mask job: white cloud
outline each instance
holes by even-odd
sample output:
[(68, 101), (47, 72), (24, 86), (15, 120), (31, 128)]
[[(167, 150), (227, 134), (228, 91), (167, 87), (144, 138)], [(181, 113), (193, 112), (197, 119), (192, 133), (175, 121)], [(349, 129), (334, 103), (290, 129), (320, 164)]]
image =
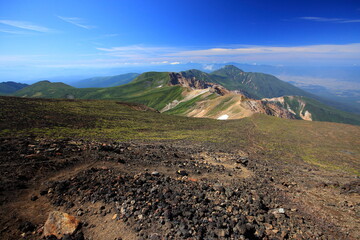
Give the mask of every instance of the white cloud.
[(205, 65), (203, 68), (206, 70), (212, 71), (214, 69), (214, 65), (210, 65), (212, 64), (208, 65)]
[(107, 55), (120, 58), (134, 59), (138, 60), (143, 59), (143, 60), (148, 62), (155, 61), (168, 61), (173, 59), (167, 59), (165, 55), (173, 53), (177, 51), (179, 51), (178, 50), (174, 48), (162, 47), (151, 47), (140, 45), (131, 45), (129, 46), (116, 47), (106, 48), (96, 48), (96, 49), (106, 53), (103, 53)]
[(305, 63), (327, 63), (340, 61), (343, 63), (360, 63), (360, 43), (336, 45), (327, 45), (289, 46), (249, 46), (215, 48), (194, 50), (186, 50), (177, 48), (161, 47), (150, 47), (142, 45), (137, 45), (106, 48), (96, 48), (101, 51), (100, 55), (104, 57), (116, 59), (118, 61), (128, 62), (149, 63), (155, 62), (159, 63), (178, 64), (185, 62), (213, 63), (214, 62), (256, 62), (262, 64), (274, 64)]
[(289, 65), (304, 64), (351, 64), (360, 64), (360, 43), (353, 44), (339, 45), (317, 45), (284, 47), (274, 46), (245, 46), (233, 48), (214, 48), (194, 50), (187, 50), (176, 48), (138, 45), (111, 47), (107, 48), (101, 47), (95, 48), (99, 51), (93, 54), (83, 55), (70, 54), (68, 55), (29, 55), (19, 56), (15, 55), (11, 56), (0, 55), (0, 65), (4, 68), (26, 66), (40, 68), (44, 67), (51, 68), (107, 68), (136, 65), (172, 64), (173, 65), (189, 62), (205, 63), (205, 69), (209, 70), (213, 70), (213, 63), (228, 62), (236, 62), (266, 64), (276, 65), (283, 64)]
[(333, 18), (315, 17), (300, 17), (299, 19), (312, 21), (323, 22), (343, 23), (360, 23), (360, 19), (355, 19), (337, 18)]
[(12, 30), (4, 29), (0, 29), (0, 32), (8, 33), (13, 34), (27, 34), (27, 32), (21, 31)]
[(353, 43), (355, 44), (337, 45), (313, 45), (303, 46), (285, 47), (263, 46), (245, 46), (241, 48), (215, 48), (200, 50), (195, 50), (173, 53), (170, 55), (185, 56), (227, 56), (244, 55), (256, 55), (263, 54), (261, 55), (278, 54), (351, 54), (360, 53), (360, 43)]
[[(51, 32), (52, 30), (48, 28), (30, 23), (28, 22), (21, 21), (5, 20), (0, 20), (0, 23), (6, 25), (18, 28), (34, 31), (39, 32)], [(14, 32), (15, 31), (11, 32), (14, 33)]]
[(56, 16), (59, 18), (64, 21), (72, 24), (79, 27), (86, 29), (92, 29), (97, 27), (95, 26), (93, 26), (85, 24), (83, 19), (82, 18), (74, 17), (70, 17)]
[(101, 37), (103, 38), (107, 38), (116, 37), (120, 35), (121, 34), (106, 34)]
[(132, 45), (128, 46), (117, 47), (105, 48), (96, 48), (99, 50), (107, 52), (115, 52), (113, 53), (120, 52), (118, 53), (127, 52), (163, 52), (171, 49), (164, 47), (148, 47), (141, 45)]

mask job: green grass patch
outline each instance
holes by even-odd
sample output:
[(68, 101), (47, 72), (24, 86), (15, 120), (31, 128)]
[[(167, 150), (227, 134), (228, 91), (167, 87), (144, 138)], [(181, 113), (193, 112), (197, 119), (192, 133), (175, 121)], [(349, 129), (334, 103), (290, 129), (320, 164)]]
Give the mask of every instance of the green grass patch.
[(254, 157), (264, 157), (268, 160), (291, 163), (306, 162), (325, 169), (359, 175), (360, 163), (360, 127), (351, 125), (323, 122), (312, 122), (297, 120), (282, 119), (261, 114), (256, 114), (251, 117), (237, 120), (220, 121), (211, 119), (190, 118), (158, 113), (151, 111), (139, 111), (115, 101), (101, 100), (66, 100), (32, 99), (8, 97), (0, 97), (0, 137), (21, 137), (33, 134), (39, 137), (62, 138), (78, 138), (92, 140), (126, 141), (133, 140), (160, 140), (164, 141), (181, 140), (193, 142), (212, 142), (229, 149), (240, 149), (249, 153)]

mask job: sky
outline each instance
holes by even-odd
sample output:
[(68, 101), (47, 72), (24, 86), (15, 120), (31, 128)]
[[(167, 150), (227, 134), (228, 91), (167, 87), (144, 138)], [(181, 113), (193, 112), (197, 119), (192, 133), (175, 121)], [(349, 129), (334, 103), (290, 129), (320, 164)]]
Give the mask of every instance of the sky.
[(312, 65), (335, 66), (353, 66), (360, 65), (360, 0), (354, 0), (291, 0), (202, 0), (64, 0), (0, 0), (0, 80), (21, 80), (80, 74), (86, 72), (98, 73), (105, 69), (122, 68), (130, 66), (174, 65), (192, 62), (200, 63), (235, 62), (254, 64), (314, 66)]

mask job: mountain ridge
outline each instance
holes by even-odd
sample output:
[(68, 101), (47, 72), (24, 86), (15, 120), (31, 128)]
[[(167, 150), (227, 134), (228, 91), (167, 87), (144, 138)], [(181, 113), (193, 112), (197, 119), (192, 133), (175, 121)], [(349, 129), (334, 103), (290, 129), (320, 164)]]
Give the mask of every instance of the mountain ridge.
[(244, 92), (248, 97), (256, 99), (268, 98), (277, 97), (288, 95), (296, 95), (312, 97), (312, 94), (306, 92), (294, 86), (289, 83), (284, 82), (272, 75), (268, 74), (261, 73), (245, 72), (233, 65), (226, 65), (226, 66), (210, 73), (204, 73), (200, 74), (201, 71), (191, 71), (180, 72), (189, 77), (191, 76), (199, 78), (210, 82), (214, 82), (224, 86), (225, 87), (230, 90), (238, 90)]
[(28, 84), (15, 82), (11, 81), (6, 81), (8, 82), (1, 82), (0, 85), (0, 94), (10, 94), (15, 92), (27, 86), (29, 86)]
[(140, 75), (137, 73), (129, 73), (125, 74), (121, 74), (112, 76), (100, 77), (98, 77), (88, 78), (68, 84), (74, 87), (81, 88), (86, 88), (113, 87), (125, 84), (130, 82), (134, 79)]
[[(309, 104), (312, 112), (295, 111), (289, 107), (289, 99), (286, 106), (277, 101), (269, 100), (270, 98), (253, 99), (249, 93), (239, 88), (231, 90), (218, 83), (230, 78), (239, 86), (246, 84), (247, 78), (241, 79), (247, 73), (233, 66), (228, 66), (221, 70), (217, 70), (213, 75), (196, 70), (191, 70), (184, 72), (177, 73), (171, 72), (147, 72), (140, 75), (127, 84), (114, 87), (104, 88), (75, 88), (65, 84), (57, 83), (53, 86), (47, 81), (38, 83), (17, 92), (13, 95), (24, 97), (37, 97), (81, 99), (109, 99), (128, 102), (133, 102), (143, 104), (156, 109), (164, 113), (194, 117), (198, 117), (235, 119), (240, 118), (247, 117), (255, 113), (259, 113), (292, 119), (316, 120), (323, 121), (336, 121), (360, 125), (360, 117), (355, 116), (321, 105), (322, 111), (318, 109), (319, 103), (306, 99), (302, 99), (292, 96), (293, 102), (292, 106)], [(45, 89), (43, 92), (39, 88), (42, 84)], [(238, 84), (240, 79), (245, 80)], [(258, 76), (251, 74), (252, 78)], [(261, 85), (255, 85), (258, 89)], [(260, 78), (260, 82), (265, 80)], [(297, 101), (296, 105), (293, 101)]]

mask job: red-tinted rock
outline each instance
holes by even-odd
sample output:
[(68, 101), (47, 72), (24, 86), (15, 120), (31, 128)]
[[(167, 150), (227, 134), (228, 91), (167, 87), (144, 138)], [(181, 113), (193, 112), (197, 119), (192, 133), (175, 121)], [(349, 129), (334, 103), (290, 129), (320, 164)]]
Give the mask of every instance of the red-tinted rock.
[(54, 211), (49, 214), (47, 221), (45, 222), (44, 229), (44, 235), (45, 237), (53, 235), (57, 237), (59, 239), (63, 237), (66, 234), (72, 235), (76, 230), (81, 222), (76, 218), (66, 213), (61, 212), (57, 211)]

